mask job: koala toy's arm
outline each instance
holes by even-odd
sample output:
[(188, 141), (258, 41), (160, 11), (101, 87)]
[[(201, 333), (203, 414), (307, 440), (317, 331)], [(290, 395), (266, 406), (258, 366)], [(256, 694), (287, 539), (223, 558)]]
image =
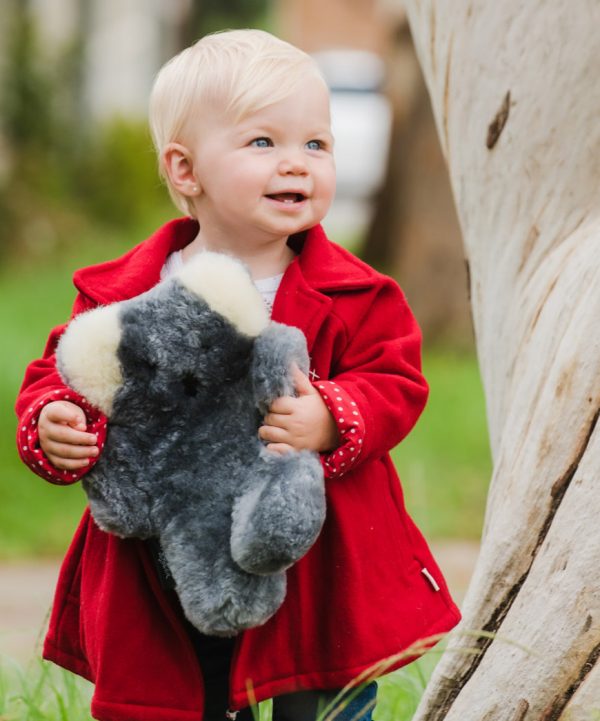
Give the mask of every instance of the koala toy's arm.
[(294, 395), (295, 391), (291, 371), (292, 363), (296, 363), (302, 372), (308, 373), (309, 367), (309, 359), (304, 335), (299, 329), (272, 321), (264, 331), (256, 338), (254, 346), (251, 373), (255, 402), (262, 414), (266, 413), (274, 400), (279, 397), (286, 395)]

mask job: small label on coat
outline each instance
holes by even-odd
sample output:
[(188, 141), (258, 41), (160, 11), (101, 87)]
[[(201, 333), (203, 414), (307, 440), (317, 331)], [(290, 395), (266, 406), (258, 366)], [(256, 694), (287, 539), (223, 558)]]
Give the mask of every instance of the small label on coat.
[(434, 590), (436, 592), (440, 590), (440, 588), (438, 584), (435, 579), (428, 570), (427, 568), (423, 567), (421, 570), (421, 572), (429, 582)]

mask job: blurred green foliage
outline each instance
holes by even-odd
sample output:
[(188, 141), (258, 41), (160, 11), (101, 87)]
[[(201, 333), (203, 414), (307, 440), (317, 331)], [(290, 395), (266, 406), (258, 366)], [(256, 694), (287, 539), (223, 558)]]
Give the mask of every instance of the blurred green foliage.
[(166, 209), (171, 207), (165, 190), (158, 178), (156, 158), (149, 134), (144, 125), (120, 118), (116, 118), (103, 126), (89, 142), (86, 154), (78, 162), (78, 184), (76, 195), (87, 216), (121, 229), (137, 227), (149, 214), (156, 205), (163, 205)]
[(55, 112), (48, 113), (48, 105), (53, 102), (51, 78), (39, 61), (40, 49), (35, 25), (27, 12), (26, 4), (15, 6), (12, 31), (7, 34), (8, 39), (7, 58), (8, 63), (2, 97), (3, 130), (8, 141), (16, 153), (30, 148), (37, 149), (51, 146), (55, 135), (54, 120)]
[(182, 47), (191, 44), (198, 38), (206, 34), (220, 30), (249, 27), (256, 27), (267, 28), (270, 23), (270, 14), (271, 4), (270, 0), (193, 0), (189, 20), (183, 28)]
[[(26, 1), (10, 0), (4, 10), (3, 21), (10, 24), (0, 91), (0, 151), (5, 157), (0, 173), (0, 257), (17, 255), (42, 256), (71, 249), (78, 236), (86, 233), (91, 225), (123, 229), (134, 228), (147, 217), (148, 209), (170, 208), (170, 201), (157, 176), (155, 155), (145, 120), (116, 118), (99, 127), (86, 116), (82, 90), (83, 38), (77, 36), (61, 51), (48, 58)], [(203, 34), (227, 27), (268, 26), (269, 0), (195, 0), (191, 5), (189, 19), (182, 24), (180, 42), (182, 47), (193, 42)]]
[[(86, 116), (82, 90), (83, 38), (75, 36), (67, 46), (48, 57), (26, 1), (9, 0), (2, 19), (9, 24), (0, 92), (0, 152), (5, 158), (0, 171), (0, 257), (19, 255), (47, 257), (53, 253), (72, 249), (77, 237), (88, 232), (90, 226), (102, 225), (108, 228), (133, 229), (146, 219), (149, 209), (171, 208), (167, 194), (158, 178), (154, 151), (145, 120), (138, 121), (117, 117), (101, 125)], [(183, 47), (207, 32), (222, 28), (267, 24), (268, 0), (204, 0), (192, 3), (188, 22), (183, 23), (180, 41)]]

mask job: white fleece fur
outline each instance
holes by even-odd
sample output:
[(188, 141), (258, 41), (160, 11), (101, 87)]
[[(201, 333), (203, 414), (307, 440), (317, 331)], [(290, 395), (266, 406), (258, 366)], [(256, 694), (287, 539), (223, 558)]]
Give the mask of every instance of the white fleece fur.
[[(204, 299), (212, 309), (226, 318), (243, 334), (252, 337), (258, 336), (265, 328), (270, 320), (261, 295), (254, 285), (248, 272), (240, 262), (229, 256), (219, 253), (204, 251), (192, 258), (176, 275), (180, 281), (188, 290)], [(225, 295), (221, 290), (226, 285), (228, 290)]]
[(115, 304), (94, 309), (78, 316), (71, 322), (62, 337), (57, 353), (58, 366), (64, 376), (68, 377), (72, 388), (86, 397), (89, 402), (106, 414), (110, 415), (114, 395), (123, 382), (120, 364), (117, 357), (117, 351), (121, 335), (121, 330), (118, 318), (119, 306)]

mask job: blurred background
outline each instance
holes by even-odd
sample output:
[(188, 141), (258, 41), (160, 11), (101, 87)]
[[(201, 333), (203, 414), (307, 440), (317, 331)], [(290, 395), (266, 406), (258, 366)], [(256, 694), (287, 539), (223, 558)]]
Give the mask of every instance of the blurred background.
[(485, 497), (491, 470), (483, 398), (476, 361), (467, 295), (467, 272), (449, 184), (428, 101), (401, 3), (395, 0), (63, 0), (2, 0), (0, 7), (0, 311), (3, 339), (0, 380), (0, 562), (15, 563), (42, 558), (57, 559), (64, 553), (85, 501), (80, 487), (58, 488), (44, 483), (19, 463), (14, 445), (16, 420), (12, 408), (27, 363), (42, 353), (49, 328), (67, 319), (74, 296), (70, 278), (75, 268), (119, 255), (176, 214), (159, 180), (146, 122), (147, 100), (154, 75), (163, 62), (207, 32), (234, 27), (261, 27), (316, 55), (331, 89), (339, 191), (326, 225), (331, 237), (400, 282), (424, 331), (424, 368), (431, 385), (431, 402), (414, 432), (394, 453), (410, 511), (429, 538), (442, 550), (452, 543), (476, 543), (481, 531)]

